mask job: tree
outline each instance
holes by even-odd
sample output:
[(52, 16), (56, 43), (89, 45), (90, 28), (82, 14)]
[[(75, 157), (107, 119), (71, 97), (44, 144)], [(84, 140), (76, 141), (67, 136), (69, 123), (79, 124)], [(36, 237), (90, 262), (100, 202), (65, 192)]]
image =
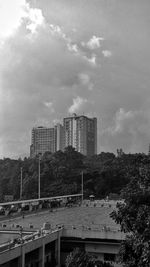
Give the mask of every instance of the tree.
[(67, 256), (66, 261), (66, 267), (111, 267), (113, 266), (108, 263), (100, 261), (98, 261), (95, 257), (88, 253), (83, 250), (79, 249), (80, 248), (76, 248)]
[(149, 164), (142, 165), (139, 169), (139, 173), (135, 176), (130, 179), (130, 182), (123, 191), (122, 196), (124, 199), (124, 203), (117, 205), (117, 210), (112, 212), (111, 217), (121, 226), (121, 230), (126, 233), (126, 238), (123, 242), (121, 246), (120, 253), (120, 258), (125, 267), (150, 267), (150, 164)]
[(71, 146), (67, 146), (69, 147), (66, 147), (64, 152), (65, 160), (65, 164), (69, 171), (73, 169), (73, 170), (79, 168), (77, 169), (81, 168), (82, 170), (83, 166), (83, 160), (84, 156), (80, 153), (75, 150), (76, 149)]

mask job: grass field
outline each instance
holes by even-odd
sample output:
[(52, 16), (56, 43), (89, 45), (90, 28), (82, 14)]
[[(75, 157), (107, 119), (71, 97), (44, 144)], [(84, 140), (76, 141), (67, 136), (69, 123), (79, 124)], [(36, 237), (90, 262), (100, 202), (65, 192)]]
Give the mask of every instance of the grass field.
[(117, 229), (120, 227), (110, 218), (109, 214), (112, 212), (113, 208), (108, 205), (107, 206), (101, 207), (74, 207), (70, 208), (58, 209), (52, 212), (48, 211), (40, 213), (33, 214), (31, 215), (27, 215), (26, 214), (24, 218), (21, 217), (3, 221), (8, 225), (17, 224), (21, 225), (26, 228), (27, 226), (28, 228), (30, 224), (32, 224), (34, 228), (41, 228), (45, 222), (49, 222), (52, 226), (52, 228), (59, 224), (69, 225), (88, 226), (93, 226), (99, 225), (103, 226), (105, 225), (109, 227), (115, 229), (113, 228)]

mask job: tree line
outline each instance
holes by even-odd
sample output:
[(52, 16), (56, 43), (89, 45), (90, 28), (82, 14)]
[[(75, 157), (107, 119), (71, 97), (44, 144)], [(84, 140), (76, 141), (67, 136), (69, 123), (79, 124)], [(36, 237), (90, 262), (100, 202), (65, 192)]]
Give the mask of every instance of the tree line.
[[(119, 196), (121, 191), (129, 182), (131, 177), (138, 174), (140, 166), (150, 161), (149, 156), (142, 154), (115, 154), (107, 152), (108, 153), (103, 152), (97, 155), (90, 157), (84, 156), (70, 146), (66, 148), (64, 152), (58, 151), (55, 153), (46, 152), (40, 159), (41, 194), (41, 197), (48, 197), (60, 195), (79, 193), (81, 192), (81, 173), (84, 172), (84, 196), (87, 197), (92, 194), (97, 198), (101, 199), (107, 196)], [(19, 199), (20, 195), (21, 168), (22, 168), (23, 186), (23, 198), (25, 199), (38, 197), (38, 186), (39, 164), (39, 156), (32, 158), (27, 158), (15, 160), (14, 159), (6, 158), (0, 160), (0, 200), (3, 201), (5, 195), (13, 195), (15, 200)]]

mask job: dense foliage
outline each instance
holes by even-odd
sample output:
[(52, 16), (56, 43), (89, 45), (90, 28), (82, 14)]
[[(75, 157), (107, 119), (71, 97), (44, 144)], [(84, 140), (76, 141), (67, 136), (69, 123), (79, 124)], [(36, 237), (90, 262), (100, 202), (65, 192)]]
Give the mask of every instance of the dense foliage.
[(83, 250), (81, 250), (78, 248), (76, 248), (67, 256), (66, 261), (66, 267), (112, 267), (112, 265), (108, 263), (97, 260), (95, 257), (88, 253)]
[[(124, 154), (116, 156), (112, 153), (105, 153), (103, 152), (98, 155), (89, 158), (82, 155), (71, 147), (67, 147), (64, 152), (59, 151), (53, 154), (46, 152), (42, 157), (40, 161), (41, 187), (41, 197), (48, 196), (60, 195), (77, 193), (81, 193), (81, 172), (84, 171), (84, 192), (85, 198), (91, 194), (94, 194), (96, 198), (104, 198), (111, 194), (120, 194), (121, 189), (129, 182), (129, 178), (138, 173), (139, 165), (150, 157), (143, 154)], [(19, 159), (17, 160), (6, 158), (0, 160), (0, 197), (2, 201), (5, 195), (13, 194), (15, 200), (20, 198), (20, 170), (22, 167), (23, 181), (23, 198), (36, 198), (38, 195), (38, 172), (39, 158), (35, 157), (34, 159), (28, 158), (24, 158), (24, 160)]]
[(121, 247), (120, 252), (120, 256), (123, 266), (130, 267), (150, 267), (150, 160), (147, 156), (147, 158), (143, 158), (143, 160), (139, 166), (138, 173), (133, 175), (132, 176), (129, 183), (122, 192), (122, 196), (124, 199), (124, 204), (118, 204), (118, 210), (114, 211), (111, 215), (117, 223), (121, 225), (121, 229), (126, 233), (126, 238)]

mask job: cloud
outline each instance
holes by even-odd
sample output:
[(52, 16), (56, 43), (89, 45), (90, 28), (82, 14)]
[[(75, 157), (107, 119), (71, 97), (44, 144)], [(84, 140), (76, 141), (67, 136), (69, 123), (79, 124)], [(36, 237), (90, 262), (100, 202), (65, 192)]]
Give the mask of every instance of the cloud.
[(81, 42), (81, 45), (84, 47), (86, 47), (92, 50), (96, 49), (101, 47), (101, 41), (105, 40), (104, 39), (103, 37), (98, 37), (94, 35), (93, 35), (91, 39), (86, 43), (85, 42)]
[(127, 153), (132, 152), (130, 153), (141, 152), (142, 154), (144, 146), (148, 150), (150, 127), (150, 121), (148, 112), (145, 110), (137, 110), (133, 111), (133, 110), (126, 111), (122, 108), (120, 108), (116, 113), (113, 119), (113, 125), (105, 128), (101, 133), (101, 139), (105, 148), (107, 148), (111, 146), (113, 151), (114, 151), (118, 148), (123, 148), (123, 150)]
[(41, 10), (36, 8), (30, 8), (29, 4), (26, 4), (26, 13), (25, 17), (27, 17), (29, 21), (26, 27), (27, 29), (31, 31), (32, 34), (36, 33), (36, 31), (38, 27), (39, 26), (44, 25), (45, 21)]
[(44, 102), (44, 104), (51, 112), (52, 113), (56, 112), (55, 111), (54, 106), (53, 108), (53, 103), (51, 102)]
[(61, 27), (57, 25), (50, 24), (50, 31), (52, 35), (55, 35), (64, 40), (66, 44), (66, 46), (68, 49), (68, 51), (72, 52), (79, 55), (79, 50), (78, 45), (72, 42), (71, 38), (66, 35)]
[(90, 63), (91, 66), (96, 66), (96, 56), (94, 53), (90, 58), (86, 56), (84, 56), (84, 59), (89, 63)]
[(66, 35), (63, 31), (61, 27), (58, 25), (56, 25), (50, 24), (50, 31), (53, 35), (57, 35), (65, 40), (68, 39)]
[[(84, 55), (74, 56), (77, 50), (75, 44), (66, 37), (62, 27), (54, 27), (52, 32), (45, 18), (39, 21), (35, 19), (31, 21), (30, 16), (23, 18), (16, 31), (11, 35), (5, 39), (5, 43), (0, 49), (0, 61), (4, 63), (0, 65), (0, 94), (1, 98), (0, 113), (0, 122), (2, 126), (0, 130), (0, 136), (2, 143), (1, 153), (0, 156), (17, 157), (24, 155), (29, 155), (29, 148), (31, 137), (31, 130), (34, 125), (44, 125), (48, 126), (54, 118), (54, 115), (62, 120), (65, 116), (67, 111), (66, 108), (75, 95), (80, 93), (77, 85), (79, 84), (78, 73), (88, 70), (90, 67), (82, 56)], [(27, 27), (34, 21), (37, 26), (30, 29)], [(42, 11), (38, 13), (36, 8), (35, 13), (44, 16)], [(80, 104), (80, 109), (85, 105)], [(69, 50), (66, 44), (70, 44)], [(82, 99), (86, 99), (83, 93)], [(84, 87), (80, 84), (80, 89)], [(75, 51), (69, 51), (70, 48)]]
[(127, 124), (129, 125), (129, 121), (130, 123), (135, 117), (138, 113), (137, 112), (129, 111), (126, 112), (123, 108), (120, 108), (118, 112), (117, 110), (114, 121), (114, 126), (107, 129), (112, 135), (117, 135), (115, 134), (121, 133), (123, 132)]
[[(83, 5), (83, 1), (63, 0), (39, 1), (27, 0), (0, 0), (0, 120), (0, 132), (1, 156), (18, 157), (23, 154), (28, 156), (31, 137), (31, 130), (35, 123), (50, 125), (56, 117), (62, 121), (73, 101), (77, 96), (86, 101), (80, 107), (79, 112), (93, 113), (99, 118), (103, 117), (98, 136), (100, 145), (97, 151), (101, 152), (102, 147), (107, 151), (116, 151), (116, 148), (121, 147), (127, 151), (147, 151), (147, 145), (150, 141), (150, 100), (148, 104), (150, 83), (150, 57), (149, 48), (150, 44), (148, 8), (150, 3), (143, 5), (142, 1), (137, 0), (136, 9), (134, 1), (126, 0), (117, 0), (108, 5), (104, 1), (86, 0), (86, 5)], [(112, 63), (108, 65), (105, 59), (110, 58)], [(55, 108), (55, 112), (51, 112), (51, 108)], [(127, 22), (130, 27), (126, 30)], [(105, 40), (101, 36), (101, 32)]]
[(82, 109), (88, 101), (86, 101), (88, 100), (81, 97), (77, 96), (77, 97), (73, 99), (73, 104), (69, 107), (68, 112), (71, 114), (81, 111)]
[(78, 44), (73, 44), (70, 42), (67, 43), (68, 50), (77, 54), (78, 54), (79, 50), (78, 46), (76, 45)]
[(37, 27), (43, 24), (44, 22), (44, 18), (40, 9), (36, 8), (31, 8), (29, 4), (24, 0), (15, 0), (12, 2), (8, 1), (10, 0), (0, 1), (0, 38), (4, 38), (3, 39), (7, 38), (15, 33), (15, 32), (21, 25), (24, 19), (26, 19), (27, 23), (26, 27), (32, 34), (36, 32)]
[(103, 56), (108, 58), (112, 56), (112, 52), (109, 50), (103, 50), (102, 52)]
[(26, 1), (24, 0), (16, 0), (12, 1), (6, 0), (4, 1), (0, 1), (0, 38), (5, 38), (13, 34), (14, 31), (20, 26), (21, 22), (21, 18), (25, 16), (25, 12), (24, 8), (26, 7)]
[[(64, 41), (67, 48), (70, 53), (71, 51), (74, 55), (78, 56), (82, 59), (86, 61), (92, 67), (97, 65), (97, 61), (96, 63), (97, 58), (96, 54), (92, 53), (92, 54), (87, 53), (87, 51), (83, 51), (79, 45), (77, 43), (73, 42), (71, 38), (65, 34), (63, 28), (58, 25), (50, 24), (50, 31), (52, 35), (57, 37), (63, 40)], [(102, 39), (104, 38), (100, 37), (93, 36), (87, 43), (81, 42), (81, 44), (83, 47), (87, 47), (92, 50), (96, 48), (100, 47), (100, 41), (104, 40)]]
[(79, 79), (82, 85), (85, 85), (83, 86), (88, 87), (86, 88), (90, 91), (92, 91), (94, 86), (93, 83), (92, 83), (89, 75), (85, 73), (81, 73), (77, 76), (79, 76)]
[[(79, 47), (78, 44), (73, 42), (70, 37), (65, 34), (62, 28), (58, 25), (56, 25), (50, 24), (50, 31), (52, 35), (56, 36), (64, 41), (68, 50), (69, 51), (73, 53), (74, 55), (78, 56), (82, 59), (86, 60), (90, 65), (91, 66), (96, 66), (96, 54), (88, 55), (87, 55), (86, 51), (82, 51)], [(82, 46), (86, 46), (91, 49), (93, 49), (99, 47), (100, 47), (100, 40), (104, 39), (100, 37), (93, 36), (86, 45), (83, 41), (82, 44), (81, 42)]]

